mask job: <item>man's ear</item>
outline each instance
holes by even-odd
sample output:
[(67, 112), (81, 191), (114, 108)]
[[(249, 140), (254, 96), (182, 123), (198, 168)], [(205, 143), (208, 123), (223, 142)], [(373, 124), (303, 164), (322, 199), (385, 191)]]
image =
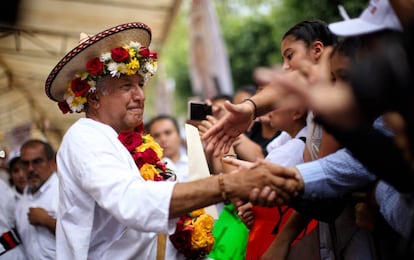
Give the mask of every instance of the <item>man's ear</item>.
[(320, 41), (316, 40), (318, 41), (313, 42), (312, 45), (312, 53), (314, 57), (314, 58), (317, 62), (321, 57), (324, 50), (324, 44)]
[(306, 118), (307, 113), (307, 109), (303, 108), (299, 108), (295, 110), (293, 114), (293, 119), (296, 120)]
[(96, 91), (88, 93), (87, 98), (87, 102), (89, 105), (89, 107), (94, 107), (98, 106), (99, 102), (99, 96), (97, 92), (98, 91)]

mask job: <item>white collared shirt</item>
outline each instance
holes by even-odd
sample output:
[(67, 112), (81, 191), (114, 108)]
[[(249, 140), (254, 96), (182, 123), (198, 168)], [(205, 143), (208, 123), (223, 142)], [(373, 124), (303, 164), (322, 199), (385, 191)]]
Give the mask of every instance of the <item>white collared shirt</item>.
[(17, 203), (15, 213), (17, 229), (21, 239), (24, 248), (27, 253), (28, 259), (38, 260), (39, 259), (56, 259), (55, 235), (47, 227), (31, 225), (28, 218), (29, 207), (39, 207), (45, 209), (49, 215), (55, 218), (57, 213), (59, 200), (59, 185), (57, 176), (54, 172), (39, 189), (36, 193), (32, 194), (27, 186), (23, 196)]
[[(106, 259), (105, 254), (111, 255), (112, 245), (119, 239), (128, 227), (140, 231), (134, 243), (140, 245), (139, 256), (135, 259), (155, 259), (156, 249), (156, 233), (170, 233), (174, 232), (177, 219), (169, 219), (169, 206), (175, 182), (158, 182), (146, 181), (142, 178), (136, 165), (128, 151), (118, 139), (118, 134), (109, 126), (87, 118), (81, 118), (66, 132), (57, 155), (58, 174), (61, 187), (60, 201), (56, 235), (57, 243), (57, 259), (74, 259), (78, 260), (87, 259)], [(126, 255), (120, 250), (117, 259), (128, 259)]]

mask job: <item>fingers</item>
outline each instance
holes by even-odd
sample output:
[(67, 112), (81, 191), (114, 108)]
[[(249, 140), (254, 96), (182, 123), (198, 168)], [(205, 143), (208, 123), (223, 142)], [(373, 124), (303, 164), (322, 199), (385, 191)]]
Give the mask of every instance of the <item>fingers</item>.
[(245, 161), (234, 158), (228, 157), (224, 157), (223, 159), (222, 157), (222, 162), (230, 165), (238, 167), (242, 169), (250, 169), (254, 164), (250, 162)]
[(220, 131), (221, 131), (222, 127), (219, 121), (205, 133), (202, 137), (203, 140), (206, 141), (217, 136)]
[(244, 204), (238, 206), (237, 208), (239, 215), (243, 215), (243, 214), (252, 210), (253, 204), (249, 202), (245, 203), (242, 203)]
[(292, 197), (296, 196), (303, 188), (299, 174), (296, 168), (288, 168), (273, 164), (264, 160), (259, 160), (254, 167), (249, 169), (247, 175), (254, 176), (254, 180), (260, 179), (263, 182), (258, 182), (256, 187), (252, 189), (249, 195), (250, 201), (255, 204), (269, 207), (277, 204), (279, 205), (288, 203)]
[[(276, 205), (286, 205), (291, 198), (291, 197), (288, 193), (284, 193), (279, 190), (278, 191), (274, 190), (273, 190), (269, 187), (265, 187), (265, 188), (261, 190), (257, 188), (253, 189), (250, 194), (249, 199), (252, 204), (267, 207), (272, 207)], [(285, 195), (281, 196), (282, 192)]]
[(247, 203), (242, 205), (238, 208), (238, 215), (245, 225), (249, 228), (251, 228), (254, 222), (255, 218), (254, 212), (253, 210), (253, 206), (251, 203)]
[(211, 146), (214, 151), (214, 156), (216, 157), (220, 156), (221, 152), (227, 153), (229, 149), (225, 150), (224, 148), (229, 140), (230, 138), (229, 136), (224, 134), (224, 131), (223, 133), (217, 134), (213, 139), (211, 143), (209, 141), (209, 146)]
[(224, 144), (223, 151), (224, 154), (228, 153), (231, 148), (232, 147), (234, 142), (236, 138), (229, 137), (226, 143)]
[(237, 211), (239, 209), (237, 208), (243, 205), (247, 203), (245, 202), (239, 198), (235, 198), (231, 200)]

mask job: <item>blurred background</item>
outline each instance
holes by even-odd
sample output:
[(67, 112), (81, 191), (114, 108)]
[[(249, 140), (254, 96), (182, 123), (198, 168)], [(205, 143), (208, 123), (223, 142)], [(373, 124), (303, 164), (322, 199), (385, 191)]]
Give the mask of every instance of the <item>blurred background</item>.
[(195, 96), (201, 99), (210, 98), (219, 94), (231, 94), (242, 86), (252, 84), (252, 71), (259, 66), (272, 66), (281, 62), (280, 47), (280, 37), (292, 25), (304, 19), (318, 18), (328, 22), (342, 20), (338, 10), (338, 5), (343, 5), (351, 18), (359, 14), (367, 4), (366, 0), (337, 1), (333, 0), (135, 0), (13, 0), (3, 1), (0, 11), (0, 148), (8, 153), (19, 148), (20, 144), (29, 138), (40, 138), (48, 141), (57, 149), (62, 137), (69, 126), (83, 114), (62, 114), (55, 103), (48, 99), (44, 91), (44, 83), (50, 71), (65, 54), (77, 45), (80, 32), (95, 34), (105, 29), (125, 22), (136, 21), (148, 24), (152, 29), (152, 40), (151, 49), (158, 52), (158, 72), (145, 89), (147, 97), (145, 117), (149, 118), (160, 113), (172, 114), (182, 122), (186, 119), (187, 99)]

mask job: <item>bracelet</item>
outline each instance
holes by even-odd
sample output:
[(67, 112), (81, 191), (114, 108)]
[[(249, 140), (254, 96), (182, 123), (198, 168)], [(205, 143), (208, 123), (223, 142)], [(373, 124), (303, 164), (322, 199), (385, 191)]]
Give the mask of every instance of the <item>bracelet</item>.
[(225, 204), (229, 203), (229, 201), (227, 197), (227, 194), (226, 194), (224, 181), (222, 173), (221, 172), (218, 176), (218, 180), (219, 188), (221, 194), (222, 200), (223, 200)]
[(248, 98), (242, 101), (245, 102), (247, 101), (251, 103), (252, 104), (253, 104), (254, 109), (253, 114), (254, 118), (252, 119), (254, 120), (258, 117), (257, 112), (257, 106), (255, 102), (250, 98)]

